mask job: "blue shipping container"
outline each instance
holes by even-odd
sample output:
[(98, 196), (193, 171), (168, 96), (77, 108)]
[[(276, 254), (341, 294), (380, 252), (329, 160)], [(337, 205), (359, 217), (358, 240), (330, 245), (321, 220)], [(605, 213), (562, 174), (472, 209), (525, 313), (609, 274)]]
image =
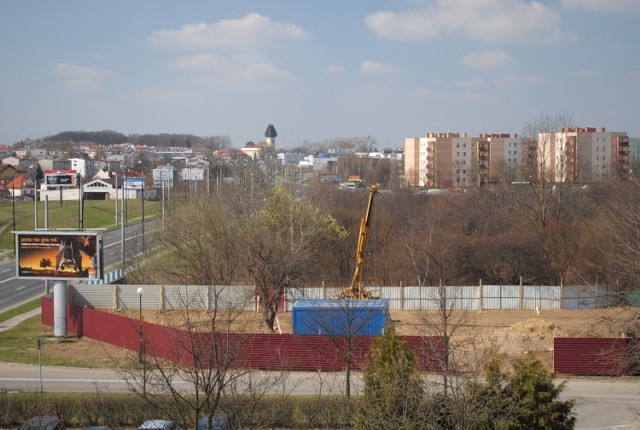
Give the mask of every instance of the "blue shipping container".
[(382, 335), (389, 317), (389, 306), (388, 299), (368, 300), (352, 300), (340, 299), (338, 300), (302, 300), (294, 304), (292, 311), (292, 322), (293, 334), (348, 335)]

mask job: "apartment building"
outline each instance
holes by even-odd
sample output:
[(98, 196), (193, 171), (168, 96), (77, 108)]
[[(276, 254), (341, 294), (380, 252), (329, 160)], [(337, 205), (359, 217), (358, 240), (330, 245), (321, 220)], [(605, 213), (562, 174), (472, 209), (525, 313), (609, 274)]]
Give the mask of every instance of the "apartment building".
[(539, 134), (537, 144), (537, 160), (540, 174), (555, 182), (601, 182), (605, 180), (620, 179), (628, 179), (631, 166), (629, 156), (629, 138), (626, 132), (607, 132), (605, 128), (598, 130), (592, 126), (582, 128), (564, 128), (557, 132)]
[(422, 138), (405, 138), (405, 179), (409, 185), (433, 188), (483, 186), (493, 181), (504, 167), (513, 168), (523, 165), (529, 157), (524, 140), (516, 135), (512, 136), (506, 133), (492, 134), (482, 134), (477, 137), (468, 137), (466, 133), (428, 133)]

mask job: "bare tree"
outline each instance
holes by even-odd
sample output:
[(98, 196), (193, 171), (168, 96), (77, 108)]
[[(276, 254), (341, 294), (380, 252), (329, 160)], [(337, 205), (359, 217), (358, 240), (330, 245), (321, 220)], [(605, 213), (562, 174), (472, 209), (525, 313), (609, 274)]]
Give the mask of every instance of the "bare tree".
[[(353, 363), (361, 343), (356, 342), (357, 336), (372, 335), (371, 331), (377, 322), (375, 318), (380, 316), (380, 300), (356, 300), (348, 298), (340, 298), (334, 302), (321, 312), (317, 312), (312, 320), (308, 321), (309, 329), (317, 330), (320, 334), (327, 335), (335, 349), (329, 353), (335, 353), (344, 364), (345, 376), (344, 392), (346, 397), (350, 397), (352, 381), (351, 375)], [(383, 332), (375, 333), (380, 336)]]
[(228, 206), (219, 199), (203, 199), (191, 200), (181, 207), (179, 211), (172, 213), (164, 230), (160, 232), (160, 240), (164, 251), (169, 253), (170, 258), (165, 261), (165, 271), (169, 274), (180, 284), (207, 285), (227, 285), (233, 280), (238, 266), (239, 238), (239, 224)]
[[(243, 311), (251, 297), (243, 297), (224, 288), (209, 287), (207, 294), (192, 292), (186, 287), (175, 299), (182, 309), (164, 315), (165, 339), (158, 335), (159, 331), (154, 331), (154, 341), (148, 338), (142, 325), (140, 337), (145, 340), (140, 361), (115, 362), (116, 370), (127, 383), (129, 390), (142, 398), (164, 415), (175, 417), (182, 427), (195, 429), (200, 418), (207, 417), (209, 429), (214, 416), (224, 413), (234, 421), (244, 414), (238, 402), (230, 402), (227, 398), (242, 395), (244, 408), (256, 402), (267, 392), (277, 392), (285, 383), (286, 373), (259, 374), (251, 370), (244, 361), (251, 344), (250, 338), (236, 334), (251, 331), (248, 320), (243, 317)], [(166, 398), (171, 398), (170, 410), (158, 410), (162, 406), (166, 408)]]
[(506, 183), (506, 190), (511, 199), (516, 210), (533, 225), (546, 228), (552, 220), (560, 217), (566, 208), (566, 200), (573, 194), (570, 188), (566, 186), (567, 160), (560, 154), (564, 154), (557, 145), (554, 134), (565, 128), (572, 126), (572, 120), (564, 114), (552, 115), (542, 114), (524, 126), (522, 135), (531, 151), (529, 162), (521, 170), (520, 174), (521, 180), (530, 186), (523, 188), (515, 188)]
[(638, 291), (640, 287), (640, 183), (633, 175), (632, 180), (622, 183), (617, 183), (615, 187), (608, 187), (606, 198), (598, 205), (595, 219), (592, 225), (594, 229), (593, 243), (598, 252), (592, 256), (591, 264), (595, 267), (600, 268), (599, 272), (604, 274), (609, 282), (617, 282), (626, 290)]

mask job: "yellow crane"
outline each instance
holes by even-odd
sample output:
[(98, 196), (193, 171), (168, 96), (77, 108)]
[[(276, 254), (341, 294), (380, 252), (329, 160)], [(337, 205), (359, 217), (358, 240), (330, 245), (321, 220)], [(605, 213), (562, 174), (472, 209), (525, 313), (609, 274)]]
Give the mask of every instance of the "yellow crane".
[(365, 290), (361, 276), (362, 266), (364, 262), (364, 251), (369, 227), (372, 208), (375, 194), (377, 193), (377, 185), (373, 184), (370, 188), (368, 203), (365, 215), (361, 220), (356, 255), (356, 263), (353, 276), (349, 286), (341, 291), (339, 298), (354, 299), (377, 299), (380, 297), (374, 295), (369, 291)]

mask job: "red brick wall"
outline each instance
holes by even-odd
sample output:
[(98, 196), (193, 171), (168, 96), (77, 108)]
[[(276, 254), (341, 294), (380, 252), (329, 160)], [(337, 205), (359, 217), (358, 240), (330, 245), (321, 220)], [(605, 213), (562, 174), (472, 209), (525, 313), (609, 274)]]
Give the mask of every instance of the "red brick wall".
[[(345, 339), (314, 335), (218, 333), (213, 335), (208, 333), (190, 333), (155, 324), (143, 323), (144, 354), (187, 363), (193, 363), (194, 357), (186, 352), (195, 350), (207, 351), (196, 355), (196, 359), (226, 359), (233, 360), (233, 366), (241, 368), (263, 369), (318, 370), (344, 370), (345, 364), (341, 352), (346, 350)], [(67, 332), (76, 334), (138, 352), (140, 343), (138, 320), (76, 305), (67, 305)], [(438, 353), (442, 348), (438, 337), (399, 336), (416, 355), (423, 370), (432, 371), (439, 369)], [(353, 336), (352, 341), (352, 370), (361, 369), (372, 338), (368, 336)], [(53, 327), (53, 301), (45, 296), (42, 300), (42, 324)]]

